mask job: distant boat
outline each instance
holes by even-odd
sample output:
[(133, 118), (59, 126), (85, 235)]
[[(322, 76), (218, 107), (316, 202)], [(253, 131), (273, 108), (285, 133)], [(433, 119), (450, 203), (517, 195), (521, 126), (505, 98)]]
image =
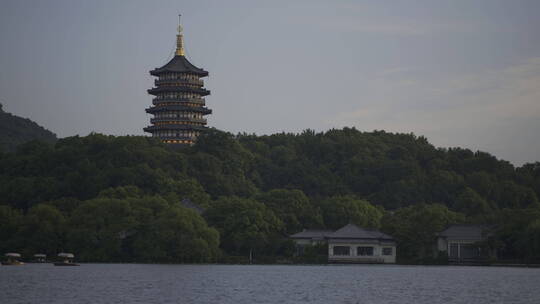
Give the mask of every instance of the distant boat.
[(34, 254), (34, 258), (33, 262), (36, 263), (46, 263), (46, 256), (47, 258), (46, 254), (41, 254), (37, 253), (39, 254)]
[(24, 265), (24, 263), (18, 260), (22, 257), (21, 256), (19, 253), (6, 253), (5, 256), (6, 256), (8, 260), (6, 261), (2, 261), (1, 264), (4, 265), (9, 266)]
[(59, 257), (63, 258), (63, 261), (54, 263), (55, 266), (78, 266), (80, 265), (73, 262), (74, 256), (72, 253), (59, 253), (58, 256)]

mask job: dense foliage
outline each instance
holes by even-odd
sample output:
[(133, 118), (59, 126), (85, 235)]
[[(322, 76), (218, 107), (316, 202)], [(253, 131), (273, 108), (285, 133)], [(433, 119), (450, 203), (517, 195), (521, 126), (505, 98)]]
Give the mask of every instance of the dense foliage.
[[(393, 134), (382, 131), (366, 132), (346, 128), (319, 133), (308, 130), (300, 134), (277, 134), (268, 136), (238, 135), (212, 130), (200, 137), (196, 146), (173, 150), (148, 137), (117, 137), (94, 134), (84, 137), (64, 138), (55, 143), (32, 142), (19, 146), (16, 152), (0, 154), (0, 250), (51, 253), (69, 249), (85, 260), (104, 261), (132, 261), (185, 262), (211, 261), (229, 256), (288, 256), (293, 251), (286, 236), (306, 228), (338, 228), (350, 222), (366, 227), (376, 227), (397, 238), (399, 257), (408, 260), (422, 259), (429, 255), (435, 234), (451, 223), (480, 223), (492, 226), (498, 239), (492, 243), (506, 259), (540, 260), (540, 163), (528, 164), (518, 168), (487, 153), (458, 148), (437, 149), (424, 138), (408, 134)], [(206, 210), (201, 215), (181, 202), (186, 198)]]
[(14, 151), (17, 145), (33, 140), (39, 140), (47, 142), (54, 143), (57, 139), (55, 134), (45, 129), (29, 119), (22, 118), (3, 111), (1, 103), (0, 106), (0, 151)]

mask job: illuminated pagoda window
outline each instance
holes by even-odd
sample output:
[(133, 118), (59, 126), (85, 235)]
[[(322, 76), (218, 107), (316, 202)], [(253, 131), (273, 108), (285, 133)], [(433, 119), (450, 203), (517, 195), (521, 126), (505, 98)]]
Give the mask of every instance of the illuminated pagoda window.
[(143, 128), (145, 132), (151, 133), (153, 137), (160, 138), (164, 143), (173, 144), (190, 145), (194, 143), (199, 134), (207, 129), (205, 115), (211, 114), (211, 110), (206, 107), (204, 96), (210, 95), (210, 91), (205, 89), (202, 78), (208, 76), (208, 72), (195, 66), (188, 61), (185, 55), (182, 30), (182, 25), (178, 26), (176, 55), (165, 65), (150, 71), (151, 75), (157, 77), (154, 88), (148, 90), (149, 94), (154, 95), (151, 107), (145, 110), (154, 117), (150, 119), (150, 126)]

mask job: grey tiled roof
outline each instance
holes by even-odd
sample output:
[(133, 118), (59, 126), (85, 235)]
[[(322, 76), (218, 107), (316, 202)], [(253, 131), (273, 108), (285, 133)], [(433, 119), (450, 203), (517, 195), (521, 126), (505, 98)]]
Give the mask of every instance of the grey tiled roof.
[(480, 240), (484, 239), (485, 235), (484, 233), (486, 229), (486, 227), (482, 225), (466, 225), (463, 224), (459, 225), (452, 225), (448, 227), (443, 231), (438, 234), (439, 236), (444, 237), (448, 239), (453, 239), (474, 240)]
[(208, 75), (208, 72), (195, 66), (189, 62), (185, 56), (175, 55), (169, 62), (163, 66), (150, 71), (150, 74), (156, 76), (164, 72), (187, 72), (197, 74), (203, 77)]
[(392, 237), (379, 231), (380, 230), (373, 229), (361, 228), (353, 224), (348, 224), (328, 236), (328, 238), (333, 239), (382, 239), (393, 240)]
[(314, 239), (312, 238), (318, 239), (322, 239), (333, 233), (333, 231), (329, 230), (305, 229), (302, 231), (297, 233), (290, 236), (291, 238), (304, 239)]

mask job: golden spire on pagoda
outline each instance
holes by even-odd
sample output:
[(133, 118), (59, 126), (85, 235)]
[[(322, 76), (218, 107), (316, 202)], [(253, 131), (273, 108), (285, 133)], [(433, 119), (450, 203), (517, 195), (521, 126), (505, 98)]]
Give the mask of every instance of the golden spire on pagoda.
[(178, 56), (185, 56), (185, 52), (183, 42), (183, 33), (182, 35), (183, 30), (180, 20), (181, 15), (179, 13), (179, 21), (177, 39), (177, 44), (176, 53), (174, 53)]

